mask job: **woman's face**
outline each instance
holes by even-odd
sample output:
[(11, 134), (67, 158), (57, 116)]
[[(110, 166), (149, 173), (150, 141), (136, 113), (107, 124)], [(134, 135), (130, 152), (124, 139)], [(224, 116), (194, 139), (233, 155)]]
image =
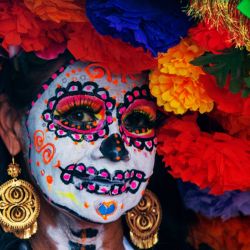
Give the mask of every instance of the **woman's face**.
[(24, 152), (32, 175), (45, 196), (49, 201), (73, 214), (91, 221), (104, 223), (116, 220), (125, 212), (136, 205), (140, 200), (153, 169), (156, 147), (156, 139), (153, 126), (156, 118), (155, 107), (149, 95), (148, 90), (145, 85), (145, 76), (120, 76), (114, 75), (104, 68), (96, 64), (88, 64), (80, 62), (72, 62), (69, 66), (60, 68), (57, 73), (53, 74), (49, 81), (43, 85), (41, 92), (33, 102), (23, 124)]

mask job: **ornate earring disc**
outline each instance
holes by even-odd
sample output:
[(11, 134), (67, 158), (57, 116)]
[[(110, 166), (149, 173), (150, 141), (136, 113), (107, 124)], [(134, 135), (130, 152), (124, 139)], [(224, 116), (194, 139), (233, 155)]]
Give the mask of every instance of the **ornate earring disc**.
[(0, 222), (5, 232), (10, 232), (14, 233), (17, 237), (22, 238), (28, 238), (37, 231), (37, 224), (36, 220), (39, 214), (40, 210), (40, 203), (38, 195), (35, 192), (33, 186), (29, 183), (23, 180), (12, 179), (6, 182), (0, 186)]
[(158, 241), (158, 235), (157, 233), (161, 222), (162, 214), (162, 210), (158, 199), (155, 194), (146, 189), (144, 195), (138, 205), (131, 210), (126, 214), (126, 219), (128, 226), (130, 229), (130, 236), (133, 243), (138, 247), (142, 249), (146, 249), (150, 248), (155, 245)]

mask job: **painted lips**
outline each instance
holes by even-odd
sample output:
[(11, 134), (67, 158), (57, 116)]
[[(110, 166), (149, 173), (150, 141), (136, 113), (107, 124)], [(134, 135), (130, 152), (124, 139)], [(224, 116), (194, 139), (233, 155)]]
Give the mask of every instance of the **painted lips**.
[(121, 194), (125, 192), (136, 193), (143, 182), (148, 181), (145, 177), (145, 173), (134, 169), (130, 170), (123, 171), (117, 170), (111, 175), (107, 169), (96, 170), (93, 166), (87, 167), (81, 163), (79, 164), (72, 164), (68, 166), (64, 169), (60, 168), (62, 172), (60, 177), (63, 183), (67, 185), (72, 184), (79, 190), (85, 190), (90, 193), (93, 193), (103, 195), (111, 195), (113, 196)]

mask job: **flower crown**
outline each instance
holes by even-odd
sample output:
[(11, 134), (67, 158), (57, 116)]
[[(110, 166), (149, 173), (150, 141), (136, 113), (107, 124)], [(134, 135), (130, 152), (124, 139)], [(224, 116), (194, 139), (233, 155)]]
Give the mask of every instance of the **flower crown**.
[[(248, 169), (250, 165), (250, 122), (250, 59), (249, 55), (250, 43), (250, 8), (248, 0), (237, 1), (233, 0), (191, 0), (187, 1), (141, 0), (60, 0), (46, 0), (42, 1), (28, 0), (3, 0), (0, 4), (0, 31), (1, 47), (7, 52), (9, 57), (14, 57), (21, 51), (34, 53), (36, 57), (46, 60), (55, 59), (67, 49), (75, 59), (105, 64), (112, 72), (133, 74), (146, 70), (151, 70), (149, 77), (149, 87), (152, 95), (156, 97), (157, 105), (171, 117), (159, 133), (159, 142), (158, 153), (162, 155), (166, 165), (171, 165), (170, 173), (177, 178), (194, 183), (201, 188), (208, 188), (210, 192), (217, 195), (227, 191), (240, 190), (245, 191), (250, 189), (250, 175)], [(212, 125), (211, 120), (219, 124), (215, 130)], [(200, 116), (204, 121), (199, 124)], [(237, 151), (233, 146), (238, 145)], [(201, 128), (205, 124), (207, 128)], [(3, 51), (2, 57), (6, 56)], [(182, 115), (177, 117), (172, 115)]]

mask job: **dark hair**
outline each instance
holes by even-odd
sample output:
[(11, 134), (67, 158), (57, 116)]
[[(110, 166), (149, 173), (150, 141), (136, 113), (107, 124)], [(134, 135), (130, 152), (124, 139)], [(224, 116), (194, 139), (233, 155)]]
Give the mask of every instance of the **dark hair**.
[(6, 63), (3, 64), (2, 69), (0, 76), (0, 82), (1, 90), (8, 98), (11, 105), (17, 110), (21, 110), (31, 103), (31, 102), (34, 97), (38, 92), (41, 87), (42, 82), (48, 79), (51, 74), (61, 65), (68, 61), (71, 56), (67, 51), (64, 54), (60, 55), (57, 59), (53, 60), (44, 60), (36, 57), (34, 53), (26, 53), (22, 52), (11, 60), (6, 60)]
[[(6, 96), (9, 103), (13, 108), (21, 112), (29, 105), (34, 97), (38, 92), (41, 87), (42, 81), (48, 79), (50, 72), (56, 71), (56, 66), (59, 64), (63, 64), (68, 56), (68, 53), (63, 54), (56, 60), (48, 60), (46, 61), (38, 58), (32, 53), (21, 53), (15, 57), (9, 60), (4, 53), (4, 51), (0, 51), (1, 54), (6, 56), (0, 58), (1, 71), (0, 72), (0, 94), (4, 94)], [(2, 183), (8, 179), (6, 171), (2, 171), (6, 169), (6, 165), (6, 164), (10, 162), (10, 157), (1, 139), (0, 140), (0, 164), (5, 165), (1, 167), (0, 171), (4, 172), (0, 174), (0, 182)], [(18, 161), (20, 164), (24, 163), (23, 159), (21, 154), (17, 156)], [(24, 170), (22, 176), (23, 178), (28, 177)]]
[[(21, 112), (29, 105), (38, 92), (41, 87), (41, 83), (47, 79), (59, 66), (64, 64), (70, 59), (70, 55), (67, 51), (57, 59), (46, 61), (38, 58), (32, 53), (22, 53), (11, 60), (9, 60), (3, 65), (0, 77), (0, 91), (6, 95), (11, 106)], [(160, 231), (160, 242), (154, 249), (173, 249), (177, 250), (192, 249), (186, 244), (185, 240), (188, 232), (188, 226), (186, 213), (179, 195), (177, 185), (175, 181), (167, 172), (159, 158), (157, 158), (155, 170), (149, 186), (150, 189), (158, 195), (163, 207), (163, 222)], [(0, 250), (19, 249), (31, 249), (28, 241), (19, 240), (11, 234), (0, 232)], [(2, 142), (0, 140), (0, 164), (3, 164), (0, 169), (0, 182), (2, 183), (7, 180), (6, 167), (10, 158)], [(24, 163), (22, 156), (21, 154), (18, 159), (21, 165)], [(24, 170), (22, 178), (27, 178), (27, 175)]]
[[(2, 57), (0, 59), (0, 94), (4, 94), (7, 98), (10, 105), (20, 113), (29, 105), (40, 89), (43, 81), (47, 80), (52, 73), (61, 65), (65, 63), (71, 57), (67, 51), (56, 60), (43, 60), (38, 58), (32, 53), (21, 53), (12, 59), (8, 59), (6, 54), (1, 50)], [(20, 240), (10, 233), (5, 233), (0, 229), (0, 250), (7, 250), (17, 249), (24, 250), (30, 250), (31, 248), (28, 240)], [(6, 169), (11, 160), (7, 150), (2, 140), (0, 138), (0, 184), (3, 183), (9, 179)], [(22, 154), (16, 155), (16, 160), (22, 167), (25, 163)], [(23, 167), (20, 178), (28, 180), (28, 174)]]

